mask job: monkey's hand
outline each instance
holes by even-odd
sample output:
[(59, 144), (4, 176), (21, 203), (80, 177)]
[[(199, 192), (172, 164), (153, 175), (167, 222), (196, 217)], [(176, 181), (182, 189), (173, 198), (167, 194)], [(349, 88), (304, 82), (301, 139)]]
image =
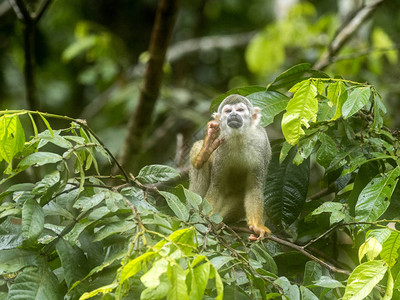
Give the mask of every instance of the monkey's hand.
[[(250, 230), (254, 231), (254, 232), (256, 235), (252, 234), (249, 236), (249, 240), (254, 241), (267, 237), (271, 235), (271, 233), (270, 229), (265, 226), (261, 224), (257, 224), (257, 225), (248, 223), (250, 224), (249, 225)], [(259, 236), (257, 238), (256, 234), (257, 235)]]
[(196, 158), (196, 160), (194, 166), (195, 168), (199, 169), (203, 166), (205, 162), (207, 162), (213, 152), (222, 144), (223, 140), (218, 138), (220, 133), (220, 129), (219, 122), (217, 121), (211, 121), (207, 123), (207, 130), (206, 135), (204, 139), (202, 148), (201, 149)]

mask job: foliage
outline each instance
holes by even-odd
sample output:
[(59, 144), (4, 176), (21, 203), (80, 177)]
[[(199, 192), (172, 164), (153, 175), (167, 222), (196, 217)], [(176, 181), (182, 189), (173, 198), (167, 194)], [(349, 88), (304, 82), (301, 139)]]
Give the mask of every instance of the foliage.
[[(399, 263), (400, 233), (390, 222), (398, 224), (396, 212), (400, 195), (397, 186), (400, 169), (397, 158), (399, 151), (398, 134), (383, 126), (383, 115), (386, 110), (378, 93), (372, 85), (336, 78), (312, 70), (308, 64), (300, 64), (284, 72), (265, 88), (247, 87), (232, 90), (214, 100), (211, 107), (215, 107), (229, 93), (241, 93), (262, 109), (262, 123), (266, 125), (281, 118), (284, 140), (275, 142), (265, 191), (267, 212), (274, 234), (287, 236), (286, 241), (273, 235), (269, 241), (247, 242), (247, 229), (216, 226), (222, 220), (202, 198), (181, 185), (161, 190), (160, 184), (176, 177), (178, 172), (170, 166), (152, 165), (142, 168), (135, 177), (121, 168), (118, 176), (100, 175), (99, 160), (105, 159), (116, 164), (115, 157), (84, 121), (62, 116), (22, 110), (2, 111), (0, 117), (0, 156), (3, 174), (0, 213), (0, 269), (3, 276), (0, 288), (0, 297), (12, 299), (81, 299), (200, 299), (204, 298), (321, 299), (372, 299), (379, 294), (387, 300), (399, 294)], [(324, 192), (309, 189), (310, 174), (316, 165), (323, 172), (321, 187)], [(347, 236), (356, 252), (336, 243), (336, 236)], [(54, 118), (70, 125), (62, 129), (53, 129)], [(17, 181), (27, 172), (32, 175), (32, 181)], [(285, 93), (289, 90), (293, 94), (290, 98)], [(30, 126), (34, 135), (29, 136)]]

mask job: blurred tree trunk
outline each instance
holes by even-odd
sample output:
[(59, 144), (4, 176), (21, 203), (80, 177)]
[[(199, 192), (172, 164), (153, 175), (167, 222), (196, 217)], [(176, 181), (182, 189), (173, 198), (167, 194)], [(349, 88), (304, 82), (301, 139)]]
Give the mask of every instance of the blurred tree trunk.
[(133, 160), (134, 167), (138, 165), (134, 160), (141, 151), (143, 139), (147, 129), (151, 123), (154, 109), (159, 93), (162, 81), (163, 73), (163, 67), (169, 42), (172, 34), (178, 8), (178, 0), (159, 0), (157, 10), (154, 26), (152, 31), (149, 49), (149, 60), (147, 64), (144, 80), (138, 102), (135, 112), (131, 116), (128, 125), (128, 133), (122, 148), (119, 159), (120, 163), (124, 166)]
[(40, 105), (37, 94), (35, 75), (35, 69), (36, 65), (35, 58), (35, 44), (36, 40), (35, 33), (37, 25), (44, 13), (52, 2), (52, 0), (44, 0), (40, 2), (40, 6), (36, 12), (30, 12), (27, 5), (25, 4), (23, 0), (10, 0), (10, 3), (18, 18), (23, 24), (24, 48), (24, 56), (25, 60), (24, 71), (25, 84), (26, 96), (28, 104), (28, 108), (31, 110), (39, 110), (39, 105)]

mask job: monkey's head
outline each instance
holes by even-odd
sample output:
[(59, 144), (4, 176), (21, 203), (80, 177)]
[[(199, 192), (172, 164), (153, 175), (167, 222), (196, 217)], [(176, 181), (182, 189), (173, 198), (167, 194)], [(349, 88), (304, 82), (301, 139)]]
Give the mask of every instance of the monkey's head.
[(237, 94), (233, 94), (225, 98), (219, 106), (217, 113), (214, 114), (214, 118), (219, 121), (222, 130), (226, 129), (231, 130), (242, 130), (252, 125), (258, 125), (260, 118), (260, 110), (258, 107), (254, 107), (251, 103), (247, 98)]

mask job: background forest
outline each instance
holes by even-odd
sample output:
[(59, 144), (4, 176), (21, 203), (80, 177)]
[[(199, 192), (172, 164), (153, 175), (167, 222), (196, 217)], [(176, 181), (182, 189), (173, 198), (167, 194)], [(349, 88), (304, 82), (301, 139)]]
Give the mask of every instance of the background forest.
[[(400, 195), (397, 183), (400, 173), (399, 156), (400, 67), (399, 63), (400, 31), (400, 0), (367, 0), (307, 1), (291, 0), (168, 0), (102, 1), (0, 0), (0, 200), (0, 299), (223, 299), (400, 299), (399, 230)], [(262, 109), (262, 124), (266, 127), (274, 151), (265, 192), (270, 227), (274, 234), (269, 241), (248, 242), (246, 228), (215, 227), (221, 220), (199, 196), (187, 190), (188, 151), (195, 140), (202, 138), (210, 113), (226, 95), (233, 93), (243, 94)], [(293, 125), (284, 120), (293, 114), (302, 122)]]

